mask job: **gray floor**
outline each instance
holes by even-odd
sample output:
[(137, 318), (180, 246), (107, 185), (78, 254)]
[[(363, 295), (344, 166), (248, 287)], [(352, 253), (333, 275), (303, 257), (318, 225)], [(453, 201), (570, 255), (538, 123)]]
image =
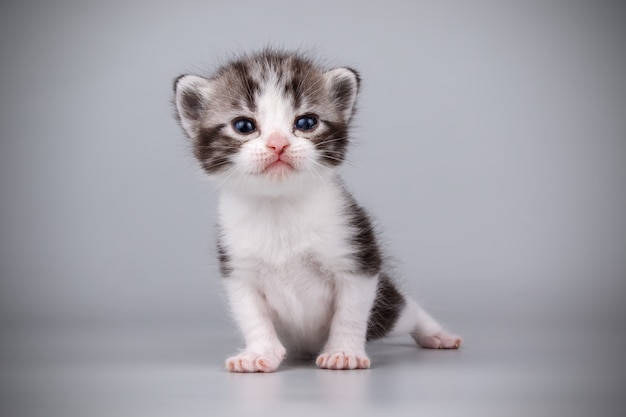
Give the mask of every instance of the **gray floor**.
[(368, 350), (373, 362), (373, 369), (361, 371), (322, 371), (306, 360), (288, 360), (275, 374), (229, 374), (222, 369), (222, 361), (238, 342), (231, 329), (218, 328), (106, 330), (95, 326), (89, 329), (55, 329), (7, 332), (2, 341), (3, 357), (10, 359), (2, 374), (3, 415), (41, 417), (265, 415), (341, 415), (357, 412), (361, 415), (580, 416), (618, 415), (626, 403), (623, 396), (625, 379), (617, 359), (620, 350), (619, 336), (598, 328), (598, 334), (575, 325), (526, 324), (522, 326), (511, 324), (498, 327), (463, 327), (466, 345), (460, 351), (430, 351), (417, 349), (409, 338), (396, 338), (372, 343)]

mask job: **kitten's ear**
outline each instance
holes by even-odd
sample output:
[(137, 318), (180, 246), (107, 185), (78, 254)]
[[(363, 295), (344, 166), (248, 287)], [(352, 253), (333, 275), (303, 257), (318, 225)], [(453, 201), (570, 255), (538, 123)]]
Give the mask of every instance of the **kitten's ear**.
[(350, 68), (338, 68), (327, 71), (325, 74), (327, 82), (330, 88), (331, 98), (341, 112), (346, 121), (350, 120), (354, 112), (354, 107), (360, 83), (360, 78), (357, 72)]
[(182, 127), (185, 132), (190, 138), (194, 137), (196, 133), (203, 116), (206, 112), (212, 88), (212, 82), (205, 78), (193, 75), (182, 75), (175, 80), (174, 85), (176, 113)]

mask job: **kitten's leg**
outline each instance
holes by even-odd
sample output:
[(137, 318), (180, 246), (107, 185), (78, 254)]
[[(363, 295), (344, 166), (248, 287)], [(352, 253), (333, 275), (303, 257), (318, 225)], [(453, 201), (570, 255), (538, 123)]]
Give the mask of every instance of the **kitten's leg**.
[(349, 275), (338, 277), (335, 288), (335, 296), (334, 311), (328, 339), (322, 352), (315, 361), (318, 367), (328, 369), (362, 369), (370, 367), (370, 361), (365, 352), (366, 333), (369, 314), (373, 304), (376, 292), (377, 278)]
[(406, 303), (396, 324), (392, 332), (393, 335), (404, 334), (409, 333), (420, 347), (432, 349), (458, 349), (463, 342), (461, 338), (444, 330), (442, 326), (424, 310), (419, 306), (417, 302), (409, 297), (406, 297)]
[(225, 285), (234, 318), (244, 337), (246, 347), (242, 352), (235, 356), (228, 358), (225, 363), (226, 369), (232, 372), (272, 372), (276, 370), (287, 352), (279, 340), (270, 318), (266, 303), (262, 295), (252, 286), (232, 276), (226, 279)]

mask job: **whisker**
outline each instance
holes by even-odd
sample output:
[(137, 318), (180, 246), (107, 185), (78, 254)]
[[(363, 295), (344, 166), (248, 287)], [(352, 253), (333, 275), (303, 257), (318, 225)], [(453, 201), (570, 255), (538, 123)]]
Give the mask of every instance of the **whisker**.
[(221, 160), (221, 161), (213, 163), (205, 167), (210, 169), (225, 165), (230, 164), (233, 162), (229, 160)]
[(338, 161), (343, 162), (343, 159), (339, 158), (329, 155), (326, 154), (322, 156), (325, 158), (330, 159)]
[(225, 150), (236, 150), (240, 149), (240, 146), (234, 145), (201, 145), (199, 144), (195, 146), (198, 148), (206, 149)]
[(347, 140), (350, 138), (347, 136), (343, 136), (339, 137), (333, 137), (324, 139), (314, 143), (324, 143), (329, 142), (329, 143), (338, 141)]
[(324, 180), (322, 176), (317, 169), (316, 166), (321, 168), (324, 169), (328, 169), (326, 170), (330, 169), (327, 167), (315, 160), (310, 160), (315, 164), (311, 166), (313, 174), (314, 172), (322, 183)]
[(237, 170), (236, 168), (232, 168), (228, 170), (227, 171), (228, 175), (219, 182), (216, 187), (218, 190), (232, 177)]
[(331, 153), (342, 154), (347, 153), (345, 148), (343, 149), (338, 149), (319, 147), (320, 146), (316, 147), (316, 150), (321, 153), (327, 152)]
[(238, 170), (240, 175), (239, 176), (236, 180), (235, 182), (235, 186), (238, 186), (243, 179), (243, 181), (245, 186), (245, 180), (247, 179), (245, 171), (241, 170)]

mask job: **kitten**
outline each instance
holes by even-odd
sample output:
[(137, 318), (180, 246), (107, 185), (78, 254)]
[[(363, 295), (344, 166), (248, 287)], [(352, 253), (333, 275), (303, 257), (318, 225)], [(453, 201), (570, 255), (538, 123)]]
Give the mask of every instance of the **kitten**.
[(257, 54), (241, 57), (222, 67), (210, 78), (191, 75), (180, 76), (175, 83), (175, 105), (180, 125), (193, 143), (194, 154), (207, 174), (218, 182), (220, 188), (218, 250), (220, 268), (233, 316), (245, 340), (245, 350), (226, 360), (225, 367), (231, 372), (271, 372), (276, 370), (288, 351), (317, 355), (316, 363), (320, 368), (333, 369), (370, 368), (370, 362), (365, 350), (366, 341), (389, 335), (409, 333), (419, 346), (426, 348), (458, 348), (462, 342), (460, 338), (447, 332), (414, 301), (399, 290), (388, 273), (377, 237), (368, 215), (345, 188), (338, 176), (337, 169), (346, 158), (349, 124), (353, 114), (360, 81), (357, 72), (349, 68), (322, 69), (309, 58), (296, 54), (267, 50)]

